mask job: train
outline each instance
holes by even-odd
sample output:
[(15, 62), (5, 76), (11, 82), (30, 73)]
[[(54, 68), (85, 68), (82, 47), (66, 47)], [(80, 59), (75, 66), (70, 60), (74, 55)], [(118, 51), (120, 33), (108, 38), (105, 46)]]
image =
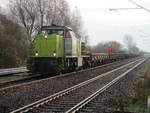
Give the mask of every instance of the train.
[(65, 26), (52, 25), (50, 26), (43, 26), (41, 29), (41, 33), (37, 35), (36, 36), (33, 42), (33, 54), (28, 58), (27, 63), (27, 68), (31, 73), (50, 74), (58, 74), (62, 73), (71, 72), (77, 70), (89, 68), (103, 64), (109, 63), (117, 60), (126, 59), (131, 57), (135, 57), (135, 55), (128, 54), (124, 53), (111, 53), (113, 52), (105, 53), (91, 53), (86, 50), (86, 46), (85, 42), (81, 39), (76, 37), (75, 33), (73, 32), (72, 28)]

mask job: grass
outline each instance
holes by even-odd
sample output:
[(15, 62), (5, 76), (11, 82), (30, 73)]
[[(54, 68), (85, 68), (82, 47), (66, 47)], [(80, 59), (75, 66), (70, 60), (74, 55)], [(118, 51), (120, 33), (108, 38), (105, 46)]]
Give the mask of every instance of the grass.
[(135, 95), (132, 100), (132, 104), (127, 108), (129, 111), (135, 112), (146, 113), (147, 111), (147, 104), (148, 96), (150, 96), (150, 66), (149, 64), (146, 68), (138, 72), (140, 73), (136, 74), (139, 76), (139, 80), (136, 85), (135, 91)]

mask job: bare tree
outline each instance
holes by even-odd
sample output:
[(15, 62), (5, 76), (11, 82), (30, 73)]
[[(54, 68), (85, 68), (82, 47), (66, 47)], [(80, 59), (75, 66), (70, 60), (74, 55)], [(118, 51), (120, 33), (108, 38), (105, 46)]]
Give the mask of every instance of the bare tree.
[(53, 24), (59, 25), (63, 25), (70, 26), (70, 12), (71, 14), (70, 9), (68, 4), (69, 3), (64, 0), (59, 1), (61, 0), (50, 0), (52, 1), (48, 1), (48, 9), (46, 13), (46, 23), (50, 25)]
[(140, 51), (138, 47), (136, 46), (136, 42), (134, 40), (132, 36), (127, 34), (126, 36), (125, 34), (124, 41), (124, 42), (127, 48), (129, 53), (138, 54)]
[(72, 13), (71, 11), (68, 2), (65, 0), (11, 0), (10, 3), (10, 8), (12, 15), (19, 24), (24, 26), (26, 30), (29, 37), (29, 40), (31, 43), (32, 39), (32, 35), (38, 33), (36, 32), (40, 32), (42, 26), (45, 25), (47, 26), (53, 24), (59, 25), (63, 25), (68, 26), (73, 28), (73, 30), (79, 39), (80, 38), (82, 37), (84, 39), (88, 38), (88, 36), (87, 34), (83, 29), (82, 19), (79, 11), (76, 7)]
[(46, 12), (47, 8), (47, 0), (36, 0), (35, 3), (37, 14), (38, 16), (36, 18), (35, 28), (39, 33), (41, 31), (41, 27), (43, 26)]
[(66, 1), (62, 0), (60, 2), (59, 8), (60, 14), (60, 18), (62, 21), (62, 25), (69, 26), (71, 25), (71, 20), (70, 17), (71, 19), (70, 13), (71, 15), (71, 9), (70, 11), (69, 5)]
[(29, 41), (31, 42), (32, 40), (31, 35), (32, 37), (32, 33), (36, 30), (34, 29), (35, 21), (35, 20), (37, 16), (37, 11), (34, 9), (36, 9), (35, 5), (34, 0), (30, 1), (32, 0), (13, 0), (11, 1), (10, 2), (10, 9), (13, 16), (15, 17), (19, 24), (23, 25), (25, 28), (29, 37)]
[(124, 41), (124, 42), (128, 49), (129, 49), (134, 46), (136, 46), (136, 44), (132, 36), (128, 34), (126, 36), (125, 34)]
[(71, 16), (72, 17), (71, 20), (72, 25), (71, 26), (75, 32), (78, 38), (79, 38), (83, 37), (80, 35), (82, 34), (83, 26), (82, 27), (83, 23), (82, 25), (83, 21), (82, 23), (82, 18), (80, 13), (77, 7), (76, 6)]
[(42, 26), (45, 25), (57, 24), (58, 25), (68, 25), (70, 24), (69, 11), (70, 11), (68, 3), (64, 0), (29, 0), (11, 0), (10, 3), (10, 7), (12, 15), (15, 16), (18, 21), (18, 23), (22, 24), (26, 29), (30, 37), (31, 37), (32, 33), (33, 33), (37, 30), (38, 32)]

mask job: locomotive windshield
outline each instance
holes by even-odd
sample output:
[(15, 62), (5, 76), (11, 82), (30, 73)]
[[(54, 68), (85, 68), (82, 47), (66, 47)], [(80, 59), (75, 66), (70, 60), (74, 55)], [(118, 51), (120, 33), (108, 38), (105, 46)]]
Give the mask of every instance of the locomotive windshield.
[(71, 33), (69, 32), (73, 30), (72, 29), (68, 27), (64, 26), (58, 26), (55, 25), (51, 26), (43, 26), (42, 29), (42, 34), (47, 35), (56, 34), (64, 37), (65, 38), (71, 38)]
[(58, 30), (52, 29), (54, 30), (50, 29), (52, 30), (45, 29), (47, 30), (42, 30), (42, 34), (46, 35), (50, 35), (55, 34), (63, 36), (64, 32), (63, 30)]

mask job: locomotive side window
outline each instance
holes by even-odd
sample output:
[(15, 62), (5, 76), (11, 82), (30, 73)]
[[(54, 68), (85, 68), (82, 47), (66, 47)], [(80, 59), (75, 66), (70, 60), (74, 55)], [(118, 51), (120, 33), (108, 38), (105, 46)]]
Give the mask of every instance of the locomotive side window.
[(57, 31), (55, 30), (48, 30), (48, 35), (55, 34), (57, 34)]
[(52, 30), (48, 30), (48, 34), (51, 35), (53, 33)]

